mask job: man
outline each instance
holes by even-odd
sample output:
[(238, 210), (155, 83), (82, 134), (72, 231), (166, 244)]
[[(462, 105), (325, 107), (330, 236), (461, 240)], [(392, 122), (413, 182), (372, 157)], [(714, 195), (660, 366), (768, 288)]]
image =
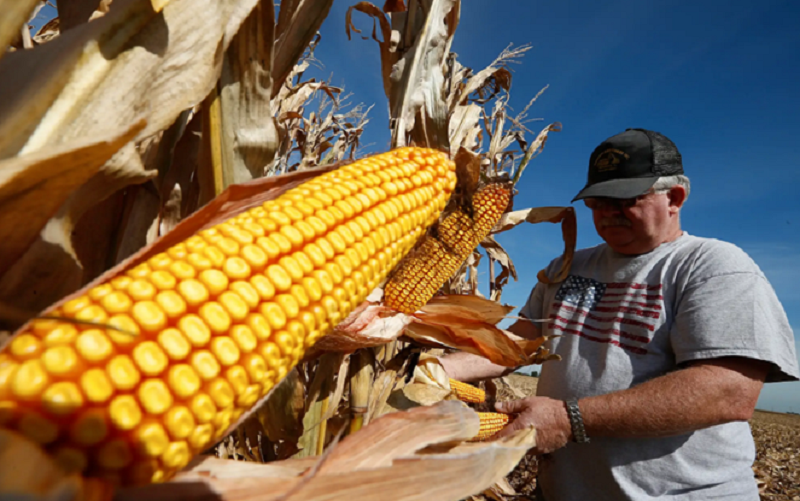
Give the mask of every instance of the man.
[[(544, 333), (559, 336), (549, 341), (551, 350), (563, 359), (543, 364), (536, 396), (499, 405), (497, 410), (518, 415), (504, 433), (530, 425), (537, 429), (537, 453), (541, 454), (538, 483), (545, 500), (664, 499), (718, 499), (755, 500), (759, 498), (751, 467), (756, 453), (748, 423), (764, 382), (795, 381), (800, 378), (791, 327), (771, 286), (756, 264), (739, 247), (717, 240), (692, 236), (681, 230), (679, 213), (689, 193), (689, 181), (684, 174), (681, 157), (674, 143), (659, 133), (641, 129), (629, 129), (600, 143), (590, 157), (588, 183), (573, 200), (583, 200), (592, 211), (596, 231), (606, 243), (576, 252), (568, 278), (553, 285), (537, 284), (519, 314), (528, 319), (516, 322), (509, 330), (528, 339)], [(456, 379), (471, 381), (498, 376), (511, 371), (464, 352), (442, 358), (445, 370)], [(549, 265), (549, 277), (560, 267), (560, 258)]]

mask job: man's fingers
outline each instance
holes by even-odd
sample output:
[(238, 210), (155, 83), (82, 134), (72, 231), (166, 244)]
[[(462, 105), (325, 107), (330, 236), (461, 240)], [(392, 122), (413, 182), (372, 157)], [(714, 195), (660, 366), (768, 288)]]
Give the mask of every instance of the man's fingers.
[(506, 436), (510, 435), (519, 430), (521, 430), (531, 426), (523, 416), (519, 416), (514, 419), (506, 426), (500, 431), (493, 436), (493, 438), (502, 438)]
[(496, 410), (507, 414), (514, 413), (520, 413), (528, 408), (529, 404), (526, 399), (521, 399), (517, 400), (513, 400), (495, 403)]

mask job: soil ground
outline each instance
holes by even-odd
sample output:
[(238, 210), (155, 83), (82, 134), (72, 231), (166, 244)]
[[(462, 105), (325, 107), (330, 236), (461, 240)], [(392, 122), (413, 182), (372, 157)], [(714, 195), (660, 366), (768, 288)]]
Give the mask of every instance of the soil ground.
[[(800, 501), (800, 414), (787, 414), (757, 410), (749, 423), (753, 432), (757, 452), (753, 470), (763, 501)], [(518, 493), (510, 498), (521, 501), (537, 499), (533, 493), (535, 487), (536, 469), (536, 457), (529, 453), (508, 477), (509, 482)], [(512, 374), (506, 377), (509, 387), (499, 383), (497, 393), (498, 401), (535, 394), (538, 378), (517, 374)]]

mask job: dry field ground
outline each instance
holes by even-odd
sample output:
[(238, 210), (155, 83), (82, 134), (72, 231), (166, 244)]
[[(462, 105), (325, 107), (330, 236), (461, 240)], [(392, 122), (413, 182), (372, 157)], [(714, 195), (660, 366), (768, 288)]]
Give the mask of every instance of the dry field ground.
[[(757, 449), (757, 455), (753, 470), (759, 486), (762, 500), (773, 501), (800, 501), (800, 415), (757, 411), (750, 421)], [(509, 481), (519, 494), (515, 499), (522, 501), (535, 499), (532, 492), (536, 473), (536, 461), (534, 456), (527, 456), (509, 477)], [(535, 394), (537, 379), (523, 375), (513, 374), (508, 376), (508, 380), (513, 389), (498, 387), (498, 399), (513, 398), (513, 391), (528, 395)]]

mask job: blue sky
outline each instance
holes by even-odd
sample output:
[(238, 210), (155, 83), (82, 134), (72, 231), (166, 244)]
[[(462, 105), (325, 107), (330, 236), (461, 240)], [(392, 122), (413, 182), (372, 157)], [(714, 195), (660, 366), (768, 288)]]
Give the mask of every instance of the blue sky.
[[(529, 116), (544, 119), (530, 126), (535, 130), (557, 120), (563, 124), (563, 132), (552, 134), (544, 152), (528, 166), (514, 207), (566, 205), (584, 184), (589, 154), (600, 141), (631, 126), (659, 130), (678, 144), (693, 189), (682, 216), (684, 229), (691, 234), (722, 239), (737, 244), (752, 256), (773, 284), (794, 329), (796, 346), (800, 332), (800, 203), (798, 192), (800, 177), (800, 3), (795, 0), (661, 2), (563, 0), (558, 2), (470, 0), (463, 2), (461, 20), (452, 46), (461, 63), (478, 71), (491, 62), (510, 42), (515, 46), (531, 43), (533, 47), (514, 70), (511, 105), (517, 113), (545, 85), (551, 86), (534, 105)], [(345, 87), (354, 103), (375, 104), (363, 139), (371, 151), (385, 151), (389, 140), (387, 105), (380, 78), (378, 44), (355, 35), (349, 42), (345, 33), (345, 12), (355, 1), (336, 0), (321, 30), (322, 40), (316, 55), (325, 67), (313, 71), (316, 77)], [(559, 227), (546, 224), (521, 226), (498, 237), (515, 261), (521, 279), (506, 286), (503, 301), (520, 307), (535, 282), (535, 274), (563, 249)], [(768, 384), (759, 401), (759, 409), (800, 412), (800, 383)], [(575, 203), (579, 222), (578, 247), (599, 244), (587, 208)], [(365, 16), (354, 14), (355, 23), (369, 36), (373, 23)]]

